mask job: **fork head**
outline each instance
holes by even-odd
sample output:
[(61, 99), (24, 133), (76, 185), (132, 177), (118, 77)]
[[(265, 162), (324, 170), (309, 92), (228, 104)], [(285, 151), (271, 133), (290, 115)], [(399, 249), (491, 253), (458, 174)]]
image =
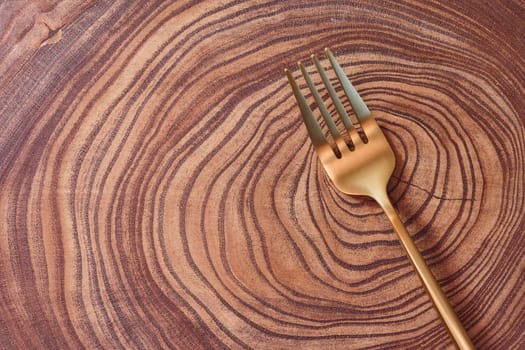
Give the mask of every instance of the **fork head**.
[(315, 55), (312, 55), (312, 59), (345, 129), (340, 132), (313, 82), (303, 64), (299, 63), (300, 70), (311, 92), (317, 106), (330, 132), (332, 143), (328, 141), (306, 99), (300, 89), (291, 72), (286, 68), (285, 71), (299, 106), (308, 132), (317, 154), (326, 171), (336, 187), (344, 193), (356, 195), (365, 195), (378, 199), (386, 194), (386, 186), (395, 166), (395, 159), (392, 149), (381, 130), (374, 117), (345, 74), (329, 48), (324, 50), (359, 122), (364, 138), (359, 134), (344, 107), (324, 69)]

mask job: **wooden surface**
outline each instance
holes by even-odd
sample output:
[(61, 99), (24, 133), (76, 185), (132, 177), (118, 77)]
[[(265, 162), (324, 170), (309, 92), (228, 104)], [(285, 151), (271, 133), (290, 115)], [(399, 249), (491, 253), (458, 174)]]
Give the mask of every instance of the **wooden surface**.
[(291, 349), (449, 349), (453, 346), (397, 242), (386, 217), (371, 200), (342, 195), (333, 188), (316, 159), (282, 69), (330, 46), (384, 129), (395, 150), (397, 165), (389, 189), (392, 199), (478, 349), (525, 349), (525, 225), (524, 210), (525, 170), (525, 4), (521, 1), (274, 1), (118, 1), (89, 2), (69, 1), (1, 1), (0, 5), (0, 349)]

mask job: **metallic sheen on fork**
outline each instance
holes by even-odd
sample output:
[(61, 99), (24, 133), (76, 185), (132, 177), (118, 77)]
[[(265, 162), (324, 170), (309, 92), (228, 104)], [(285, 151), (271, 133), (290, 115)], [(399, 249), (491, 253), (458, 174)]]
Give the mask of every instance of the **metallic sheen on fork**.
[(347, 194), (369, 196), (376, 200), (386, 213), (408, 257), (440, 316), (459, 349), (475, 349), (461, 323), (407, 231), (388, 197), (386, 187), (395, 166), (395, 159), (392, 149), (370, 111), (345, 74), (330, 50), (325, 49), (326, 54), (366, 136), (367, 142), (363, 141), (355, 128), (325, 71), (316, 56), (312, 54), (312, 59), (354, 147), (350, 148), (336, 126), (317, 89), (303, 65), (299, 63), (300, 69), (341, 155), (336, 154), (326, 138), (309, 105), (289, 70), (285, 71), (299, 106), (311, 140), (319, 158), (330, 178), (338, 189)]

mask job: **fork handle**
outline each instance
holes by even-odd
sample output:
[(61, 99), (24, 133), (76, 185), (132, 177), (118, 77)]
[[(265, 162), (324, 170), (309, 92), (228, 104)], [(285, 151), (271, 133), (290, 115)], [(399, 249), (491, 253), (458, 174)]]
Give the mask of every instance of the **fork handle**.
[(417, 273), (433, 303), (435, 308), (440, 316), (451, 336), (454, 340), (458, 348), (462, 350), (467, 349), (475, 349), (468, 335), (439, 285), (407, 231), (404, 225), (388, 197), (386, 193), (375, 199), (380, 205), (388, 216), (401, 243), (407, 254), (409, 259)]

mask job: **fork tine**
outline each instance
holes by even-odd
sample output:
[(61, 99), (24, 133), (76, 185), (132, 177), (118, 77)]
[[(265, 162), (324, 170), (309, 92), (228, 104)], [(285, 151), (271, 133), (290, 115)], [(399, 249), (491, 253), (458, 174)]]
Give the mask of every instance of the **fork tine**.
[(284, 69), (286, 74), (302, 114), (303, 120), (308, 131), (310, 137), (313, 144), (316, 149), (328, 143), (323, 133), (304, 96), (298, 86), (290, 71), (288, 69)]
[(368, 108), (354, 87), (351, 83), (335, 58), (332, 52), (327, 48), (325, 48), (325, 52), (330, 61), (332, 66), (335, 71), (339, 81), (341, 84), (345, 93), (348, 98), (357, 117), (361, 123), (370, 117), (370, 112)]
[(312, 54), (311, 57), (313, 61), (317, 68), (318, 72), (322, 78), (323, 82), (327, 89), (330, 96), (333, 101), (337, 111), (341, 118), (347, 130), (351, 130), (354, 129), (353, 124), (348, 115), (342, 103), (336, 93), (334, 88), (329, 79), (324, 69), (320, 63), (316, 55)]
[(341, 136), (333, 120), (322, 99), (315, 85), (312, 81), (310, 77), (303, 64), (299, 62), (299, 66), (303, 76), (312, 93), (316, 103), (317, 104), (326, 123), (334, 139), (338, 139)]
[(362, 141), (359, 136), (341, 101), (338, 96), (325, 71), (315, 54), (310, 56), (315, 64), (323, 82), (327, 89), (330, 96), (343, 123), (349, 134), (353, 144), (356, 147), (363, 142)]

